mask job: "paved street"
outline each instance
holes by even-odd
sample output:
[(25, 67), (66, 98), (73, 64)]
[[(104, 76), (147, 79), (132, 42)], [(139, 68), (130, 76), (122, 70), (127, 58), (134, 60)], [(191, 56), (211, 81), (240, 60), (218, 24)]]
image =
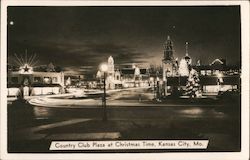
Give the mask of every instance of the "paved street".
[[(36, 106), (26, 103), (16, 102), (8, 106), (9, 130), (9, 152), (49, 152), (48, 147), (52, 140), (110, 140), (153, 139), (209, 139), (209, 143), (208, 150), (213, 151), (237, 151), (240, 149), (239, 144), (240, 140), (239, 126), (240, 128), (239, 113), (240, 109), (237, 102), (231, 103), (223, 103), (225, 102), (207, 98), (198, 100), (180, 99), (167, 99), (161, 102), (156, 102), (149, 99), (150, 95), (146, 93), (138, 100), (138, 92), (131, 92), (125, 91), (118, 94), (109, 95), (107, 102), (107, 112), (108, 122), (102, 122), (103, 110), (100, 98), (89, 99), (87, 100), (99, 104), (95, 105), (91, 105), (82, 101), (75, 101), (71, 99), (68, 101), (69, 105), (54, 105), (60, 103), (60, 99), (57, 103), (56, 99), (50, 99), (54, 104), (51, 106)], [(69, 102), (74, 101), (74, 105)]]

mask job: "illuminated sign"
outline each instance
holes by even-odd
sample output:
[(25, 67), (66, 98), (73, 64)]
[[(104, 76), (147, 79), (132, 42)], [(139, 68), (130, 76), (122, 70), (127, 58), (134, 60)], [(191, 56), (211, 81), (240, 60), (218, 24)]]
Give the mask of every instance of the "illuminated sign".
[(27, 64), (25, 64), (19, 68), (20, 75), (21, 74), (32, 74), (33, 72), (33, 68)]

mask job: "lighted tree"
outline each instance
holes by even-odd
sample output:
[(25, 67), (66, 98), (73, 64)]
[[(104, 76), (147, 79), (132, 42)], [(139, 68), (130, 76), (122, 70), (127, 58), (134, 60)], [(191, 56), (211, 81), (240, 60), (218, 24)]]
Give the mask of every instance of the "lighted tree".
[(179, 72), (180, 76), (189, 76), (189, 72), (188, 65), (185, 59), (181, 59), (179, 67)]
[(201, 96), (201, 92), (199, 82), (200, 82), (198, 74), (196, 70), (192, 69), (191, 70), (188, 77), (186, 88), (186, 94), (190, 96), (192, 98), (200, 97)]

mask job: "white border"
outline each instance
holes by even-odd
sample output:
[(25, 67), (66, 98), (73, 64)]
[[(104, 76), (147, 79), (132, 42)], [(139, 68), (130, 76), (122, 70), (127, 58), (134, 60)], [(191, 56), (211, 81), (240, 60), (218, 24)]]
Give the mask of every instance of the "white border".
[[(220, 160), (247, 160), (249, 157), (249, 2), (247, 1), (183, 1), (179, 2), (175, 1), (70, 1), (36, 1), (26, 0), (22, 1), (18, 0), (2, 0), (1, 7), (1, 77), (1, 84), (0, 88), (1, 94), (0, 98), (1, 106), (1, 151), (1, 155), (0, 159), (89, 159), (115, 159), (119, 157), (119, 159), (143, 159), (147, 160), (152, 159), (165, 159), (178, 160), (185, 159), (199, 160), (203, 159)], [(6, 77), (7, 73), (6, 67), (7, 57), (7, 6), (163, 6), (161, 5), (170, 6), (176, 6), (219, 5), (241, 5), (241, 18), (242, 54), (242, 94), (242, 109), (241, 113), (242, 117), (242, 137), (241, 144), (242, 142), (241, 152), (204, 152), (192, 153), (190, 152), (186, 153), (182, 152), (170, 153), (120, 153), (111, 154), (113, 153), (97, 154), (89, 153), (59, 154), (61, 153), (53, 154), (11, 154), (7, 153), (7, 108)]]

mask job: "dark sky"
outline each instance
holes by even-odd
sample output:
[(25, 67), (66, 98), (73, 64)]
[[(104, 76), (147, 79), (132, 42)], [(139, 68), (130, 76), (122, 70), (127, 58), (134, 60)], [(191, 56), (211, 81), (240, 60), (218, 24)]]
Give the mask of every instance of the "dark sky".
[[(107, 60), (110, 55), (114, 56), (115, 63), (122, 65), (134, 63), (144, 67), (149, 64), (160, 65), (163, 54), (163, 44), (169, 34), (173, 41), (175, 51), (174, 56), (180, 59), (185, 55), (185, 42), (189, 41), (189, 53), (195, 63), (199, 58), (203, 64), (209, 64), (216, 58), (225, 58), (228, 64), (232, 64), (239, 63), (241, 54), (240, 45), (240, 9), (238, 6), (188, 7), (53, 7), (8, 7), (8, 56), (12, 57), (15, 52), (19, 56), (24, 55), (26, 48), (29, 56), (36, 53), (39, 58), (39, 65), (52, 62), (56, 65), (62, 66), (67, 70), (71, 69), (82, 72), (97, 70), (99, 64)], [(14, 24), (10, 25), (11, 20)]]

